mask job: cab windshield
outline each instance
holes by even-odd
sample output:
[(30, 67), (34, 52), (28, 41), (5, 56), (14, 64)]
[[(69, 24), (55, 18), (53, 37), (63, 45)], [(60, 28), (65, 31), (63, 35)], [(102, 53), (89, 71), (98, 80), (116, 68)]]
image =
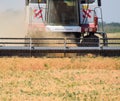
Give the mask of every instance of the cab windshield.
[(95, 0), (80, 0), (82, 4), (84, 3), (88, 3), (89, 4), (95, 2)]
[(53, 25), (63, 25), (65, 26), (70, 25), (68, 26), (77, 25), (79, 24), (78, 18), (79, 20), (78, 15), (78, 3), (77, 1), (79, 0), (48, 0), (48, 24)]

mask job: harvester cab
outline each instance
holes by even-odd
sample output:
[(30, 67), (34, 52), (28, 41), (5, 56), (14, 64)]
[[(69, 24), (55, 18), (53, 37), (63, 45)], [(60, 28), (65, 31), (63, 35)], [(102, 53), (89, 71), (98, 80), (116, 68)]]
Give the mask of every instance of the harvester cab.
[[(37, 30), (39, 33), (37, 34), (41, 34), (41, 32), (50, 33), (48, 32), (52, 33), (51, 32), (59, 34), (60, 33), (67, 33), (67, 37), (72, 33), (75, 37), (76, 38), (81, 38), (82, 36), (82, 40), (78, 40), (80, 46), (88, 46), (86, 45), (93, 46), (99, 46), (99, 36), (95, 35), (97, 34), (101, 35), (104, 39), (103, 41), (104, 45), (107, 45), (107, 36), (105, 32), (104, 34), (103, 26), (102, 27), (102, 32), (98, 31), (99, 27), (98, 25), (99, 19), (101, 20), (102, 24), (103, 25), (102, 12), (101, 7), (100, 9), (101, 4), (101, 0), (26, 0), (26, 18), (28, 33), (32, 33)], [(98, 8), (100, 10), (101, 16), (99, 17), (97, 16), (97, 12)], [(90, 38), (95, 38), (94, 40), (88, 39)], [(85, 44), (86, 42), (87, 44), (87, 45)], [(52, 34), (51, 35), (52, 37)], [(94, 44), (91, 44), (92, 43)]]

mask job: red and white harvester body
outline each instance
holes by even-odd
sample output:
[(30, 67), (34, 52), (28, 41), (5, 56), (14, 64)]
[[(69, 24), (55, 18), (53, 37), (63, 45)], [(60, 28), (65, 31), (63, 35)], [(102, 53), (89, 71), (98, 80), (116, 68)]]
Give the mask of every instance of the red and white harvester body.
[[(61, 32), (64, 37), (71, 37), (87, 39), (88, 38), (95, 38), (97, 39), (92, 41), (96, 42), (97, 43), (92, 46), (98, 46), (99, 44), (99, 36), (101, 35), (104, 39), (103, 41), (105, 46), (107, 43), (106, 37), (106, 33), (104, 33), (104, 30), (100, 32), (99, 30), (98, 32), (99, 26), (98, 25), (99, 21), (97, 20), (101, 20), (101, 22), (103, 22), (102, 18), (102, 14), (100, 6), (101, 6), (101, 0), (26, 0), (26, 16), (27, 34), (28, 32), (27, 37), (32, 34), (36, 32), (37, 32), (38, 36), (41, 37), (45, 38), (48, 37), (52, 37), (57, 38), (61, 36)], [(83, 41), (77, 40), (78, 41), (82, 43), (84, 43)], [(88, 42), (92, 40), (87, 40), (86, 40)], [(34, 36), (33, 34), (32, 36)]]

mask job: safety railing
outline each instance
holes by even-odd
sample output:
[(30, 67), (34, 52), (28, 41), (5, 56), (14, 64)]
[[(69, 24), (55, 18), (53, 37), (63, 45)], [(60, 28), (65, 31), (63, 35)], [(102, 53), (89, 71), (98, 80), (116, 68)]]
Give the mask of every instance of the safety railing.
[[(120, 47), (120, 38), (109, 38), (105, 39), (101, 38), (0, 38), (0, 44), (1, 48), (3, 46), (18, 46), (31, 47), (35, 46), (36, 47), (42, 47), (44, 46), (49, 47), (53, 46), (54, 47), (102, 47), (106, 46), (111, 47)], [(103, 40), (107, 40), (108, 43), (104, 43)]]
[[(100, 38), (0, 38), (0, 56), (46, 56), (47, 54), (48, 58), (52, 54), (53, 57), (56, 57), (55, 53), (56, 54), (63, 54), (63, 56), (67, 56), (67, 54), (75, 54), (75, 56), (78, 56), (82, 54), (90, 53), (98, 55), (107, 56), (120, 56), (120, 38), (110, 38), (106, 39)], [(103, 41), (103, 40), (107, 40), (108, 41)], [(107, 42), (109, 43), (104, 43)]]

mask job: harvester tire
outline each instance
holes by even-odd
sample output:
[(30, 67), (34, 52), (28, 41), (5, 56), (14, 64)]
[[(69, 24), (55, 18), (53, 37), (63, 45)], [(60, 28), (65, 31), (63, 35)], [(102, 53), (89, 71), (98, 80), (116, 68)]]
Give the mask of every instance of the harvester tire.
[(81, 46), (84, 47), (99, 47), (99, 37), (93, 34), (89, 34), (89, 35), (83, 37), (83, 39), (81, 43)]

